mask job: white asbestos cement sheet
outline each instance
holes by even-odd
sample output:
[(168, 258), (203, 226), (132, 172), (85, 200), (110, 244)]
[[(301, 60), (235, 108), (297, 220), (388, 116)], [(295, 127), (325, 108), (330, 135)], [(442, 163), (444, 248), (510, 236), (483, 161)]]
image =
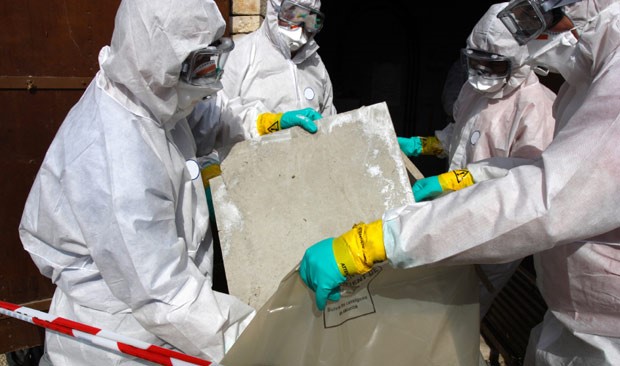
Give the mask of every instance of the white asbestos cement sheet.
[(229, 292), (258, 310), (276, 290), (284, 276), (297, 266), (307, 247), (327, 237), (337, 236), (350, 229), (357, 221), (369, 222), (380, 219), (385, 210), (414, 202), (411, 186), (386, 104), (381, 103), (318, 120), (318, 133), (310, 134), (297, 127), (234, 145), (222, 163), (222, 176), (210, 181)]

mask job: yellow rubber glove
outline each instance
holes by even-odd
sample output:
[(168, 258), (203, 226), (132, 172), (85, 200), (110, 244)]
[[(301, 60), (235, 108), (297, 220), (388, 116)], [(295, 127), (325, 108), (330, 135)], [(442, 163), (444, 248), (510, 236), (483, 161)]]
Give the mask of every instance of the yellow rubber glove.
[(445, 153), (442, 145), (439, 139), (434, 136), (425, 137), (417, 136), (407, 138), (397, 137), (400, 148), (405, 155), (409, 157), (417, 157), (421, 155), (433, 155), (439, 157), (444, 157)]
[(422, 144), (422, 148), (421, 155), (430, 155), (439, 156), (443, 154), (444, 152), (443, 146), (438, 138), (434, 136), (428, 137), (420, 137)]
[(368, 224), (361, 223), (354, 225), (353, 229), (336, 238), (328, 238), (314, 244), (307, 249), (300, 264), (299, 272), (300, 276), (306, 285), (315, 292), (315, 301), (319, 310), (323, 310), (327, 304), (327, 300), (336, 301), (340, 300), (340, 285), (346, 281), (346, 276), (367, 273), (375, 263), (387, 260), (383, 242), (382, 221), (378, 221)]
[(439, 183), (444, 191), (449, 190), (456, 191), (472, 185), (474, 184), (473, 176), (471, 174), (467, 169), (460, 169), (451, 171), (438, 175)]
[(351, 230), (334, 239), (332, 248), (334, 253), (335, 260), (342, 275), (347, 276), (366, 273), (371, 269), (374, 264), (386, 260), (386, 256), (383, 239), (382, 219), (369, 224), (361, 223), (355, 224)]
[(219, 164), (212, 164), (207, 166), (201, 170), (201, 175), (204, 187), (207, 188), (211, 185), (209, 185), (209, 180), (218, 176), (221, 175), (221, 169)]

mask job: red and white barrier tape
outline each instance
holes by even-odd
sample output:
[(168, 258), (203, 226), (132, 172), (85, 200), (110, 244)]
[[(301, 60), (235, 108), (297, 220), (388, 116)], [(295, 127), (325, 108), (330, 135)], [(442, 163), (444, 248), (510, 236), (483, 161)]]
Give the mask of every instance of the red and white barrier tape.
[(215, 363), (162, 347), (151, 344), (77, 322), (33, 309), (6, 302), (0, 300), (0, 314), (5, 315), (68, 335), (108, 349), (116, 351), (150, 361), (161, 365), (174, 366), (198, 365), (211, 366), (219, 366)]

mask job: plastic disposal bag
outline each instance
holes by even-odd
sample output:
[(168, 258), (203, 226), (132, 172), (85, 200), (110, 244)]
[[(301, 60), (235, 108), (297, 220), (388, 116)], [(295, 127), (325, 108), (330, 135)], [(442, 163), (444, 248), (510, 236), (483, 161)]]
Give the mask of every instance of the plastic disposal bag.
[(427, 366), (466, 365), (479, 365), (479, 314), (477, 278), (473, 266), (434, 267), (409, 269), (395, 269), (386, 264), (375, 267), (367, 274), (350, 278), (341, 288), (342, 297), (339, 302), (330, 302), (322, 313), (315, 305), (313, 292), (306, 287), (296, 271), (291, 271), (281, 282), (277, 290), (258, 312), (254, 319), (221, 362), (224, 366), (269, 365), (291, 366), (312, 365), (364, 366), (369, 365), (422, 365)]

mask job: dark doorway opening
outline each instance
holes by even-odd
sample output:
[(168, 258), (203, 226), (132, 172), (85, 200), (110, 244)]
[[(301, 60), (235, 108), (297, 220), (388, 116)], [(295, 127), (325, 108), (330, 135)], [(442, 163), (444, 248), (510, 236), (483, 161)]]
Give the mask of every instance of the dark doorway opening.
[[(317, 38), (320, 48), (319, 52), (330, 74), (334, 88), (334, 102), (338, 111), (342, 112), (385, 101), (389, 109), (397, 135), (407, 137), (417, 135), (432, 135), (435, 130), (441, 129), (447, 124), (447, 116), (442, 107), (441, 96), (445, 79), (451, 65), (460, 58), (460, 49), (465, 46), (466, 39), (475, 24), (494, 1), (477, 1), (458, 6), (449, 2), (424, 3), (424, 11), (418, 2), (404, 0), (371, 2), (333, 1), (322, 1), (322, 10), (326, 16), (325, 26)], [(413, 161), (425, 176), (442, 173), (446, 168), (446, 161), (423, 156)]]

